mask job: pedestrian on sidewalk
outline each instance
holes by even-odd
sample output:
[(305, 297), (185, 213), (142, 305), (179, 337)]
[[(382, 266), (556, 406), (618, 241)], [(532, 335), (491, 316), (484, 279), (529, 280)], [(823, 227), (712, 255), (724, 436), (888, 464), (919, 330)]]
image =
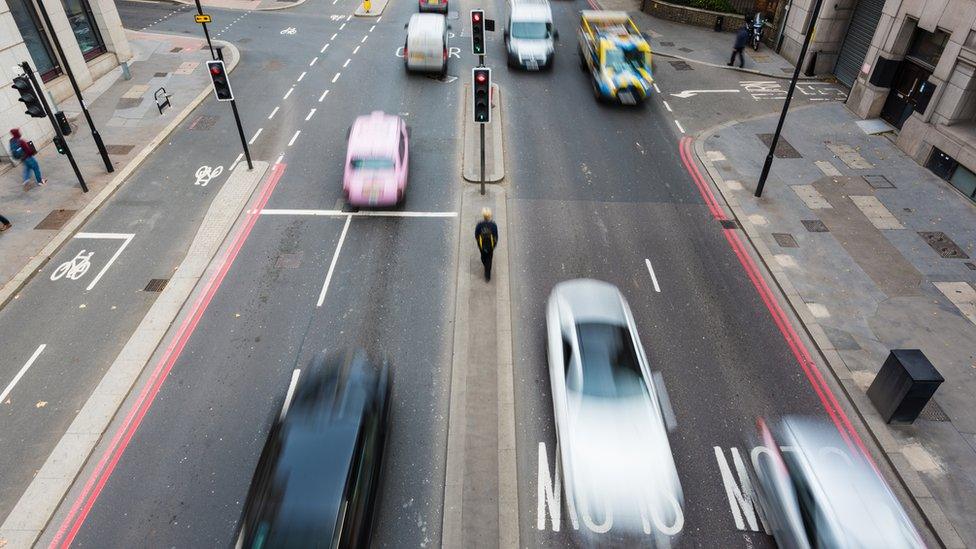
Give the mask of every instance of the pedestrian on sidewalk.
[(33, 173), (37, 186), (42, 186), (48, 181), (42, 177), (39, 165), (35, 157), (36, 151), (31, 143), (23, 139), (19, 128), (14, 128), (10, 130), (12, 137), (9, 146), (12, 157), (22, 161), (23, 165), (23, 185), (26, 192), (29, 188), (31, 183), (30, 176)]
[(481, 255), (481, 260), (484, 266), (485, 280), (490, 282), (493, 253), (498, 237), (498, 229), (496, 224), (492, 220), (492, 211), (487, 207), (482, 209), (482, 214), (483, 220), (476, 225), (475, 230), (475, 237), (478, 248)]
[(5, 217), (1, 214), (0, 215), (0, 232), (6, 231), (8, 229), (12, 226), (12, 223)]
[(746, 21), (736, 34), (734, 44), (732, 55), (729, 63), (726, 64), (729, 66), (733, 66), (737, 55), (739, 56), (740, 68), (744, 67), (744, 56), (743, 51), (749, 42), (750, 36), (750, 30)]

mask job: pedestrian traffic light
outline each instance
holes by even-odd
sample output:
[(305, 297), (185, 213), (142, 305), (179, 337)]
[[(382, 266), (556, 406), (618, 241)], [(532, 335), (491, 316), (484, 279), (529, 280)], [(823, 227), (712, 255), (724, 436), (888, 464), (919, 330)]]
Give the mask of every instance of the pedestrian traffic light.
[(67, 147), (65, 139), (62, 137), (56, 136), (52, 139), (58, 153), (61, 154), (67, 154)]
[(473, 94), (473, 108), (474, 122), (479, 123), (486, 124), (490, 122), (490, 114), (491, 108), (490, 104), (491, 70), (488, 68), (482, 67), (472, 68)]
[(234, 99), (233, 93), (226, 72), (225, 66), (223, 60), (213, 60), (207, 62), (208, 71), (212, 80), (215, 95), (218, 101), (230, 101)]
[(472, 50), (475, 55), (485, 55), (485, 25), (484, 10), (478, 9), (476, 10), (471, 10), (472, 40)]
[(30, 81), (26, 74), (13, 78), (13, 87), (19, 92), (20, 96), (19, 101), (24, 103), (27, 109), (24, 113), (35, 118), (42, 118), (47, 115), (45, 110), (40, 102)]

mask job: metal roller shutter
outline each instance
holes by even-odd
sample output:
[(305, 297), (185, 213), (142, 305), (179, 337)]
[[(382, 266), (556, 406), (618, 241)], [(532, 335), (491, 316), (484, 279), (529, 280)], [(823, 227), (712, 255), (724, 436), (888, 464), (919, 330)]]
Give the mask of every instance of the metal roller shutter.
[(854, 10), (847, 33), (840, 51), (834, 70), (835, 77), (848, 86), (852, 86), (861, 68), (870, 45), (884, 6), (885, 0), (860, 0)]

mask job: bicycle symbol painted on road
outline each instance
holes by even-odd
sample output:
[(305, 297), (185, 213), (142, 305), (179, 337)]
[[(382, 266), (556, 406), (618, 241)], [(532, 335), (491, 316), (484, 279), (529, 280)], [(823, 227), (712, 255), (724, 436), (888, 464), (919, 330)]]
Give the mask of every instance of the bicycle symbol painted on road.
[(280, 33), (280, 34), (285, 35), (295, 35), (297, 32), (297, 28), (291, 27), (290, 27), (283, 29)]
[(77, 280), (86, 274), (91, 266), (91, 258), (95, 252), (89, 252), (86, 254), (84, 248), (72, 259), (59, 265), (52, 274), (50, 278), (53, 282), (66, 276), (68, 279)]
[(211, 166), (203, 165), (195, 172), (196, 180), (194, 185), (201, 186), (206, 186), (213, 179), (219, 176), (223, 171), (223, 166), (218, 166), (212, 169)]

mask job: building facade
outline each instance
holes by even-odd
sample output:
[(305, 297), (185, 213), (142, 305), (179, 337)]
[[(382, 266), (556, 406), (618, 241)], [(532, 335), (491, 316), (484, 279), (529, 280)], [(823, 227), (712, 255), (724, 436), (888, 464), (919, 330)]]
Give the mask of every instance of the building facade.
[[(839, 0), (822, 6), (803, 68), (819, 74), (833, 74), (851, 89), (847, 104), (850, 110), (862, 118), (882, 118), (898, 130), (896, 142), (901, 149), (972, 199), (976, 200), (976, 38), (976, 0)], [(782, 32), (781, 55), (796, 62), (815, 0), (795, 0), (789, 4)]]
[[(6, 144), (10, 128), (18, 127), (38, 145), (50, 141), (54, 134), (47, 119), (31, 118), (26, 115), (17, 91), (12, 88), (12, 79), (22, 72), (18, 66), (25, 61), (30, 63), (49, 100), (61, 101), (73, 95), (73, 91), (65, 72), (65, 63), (70, 68), (82, 90), (132, 56), (120, 19), (113, 0), (0, 0), (0, 113), (0, 133), (6, 136), (0, 158), (9, 159)], [(61, 60), (51, 39), (53, 33), (59, 39), (65, 58)], [(48, 28), (40, 11), (41, 5), (47, 12), (53, 28)]]

